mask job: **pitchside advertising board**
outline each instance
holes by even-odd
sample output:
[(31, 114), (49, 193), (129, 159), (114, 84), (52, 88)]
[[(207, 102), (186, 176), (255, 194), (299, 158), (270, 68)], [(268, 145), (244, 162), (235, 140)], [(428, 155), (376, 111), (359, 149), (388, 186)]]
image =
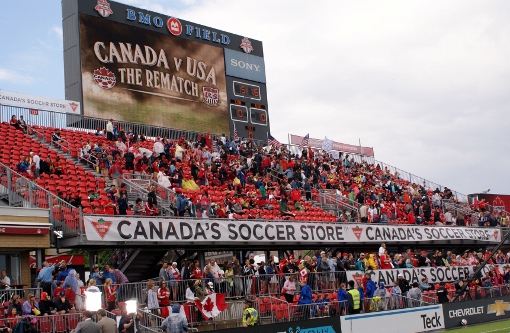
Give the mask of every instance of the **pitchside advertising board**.
[(463, 241), (476, 241), (492, 243), (499, 243), (502, 236), (496, 228), (443, 227), (366, 225), (352, 224), (320, 223), (308, 222), (268, 222), (253, 220), (238, 221), (226, 220), (187, 220), (181, 219), (141, 217), (87, 216), (84, 219), (86, 236), (89, 241), (156, 242), (207, 244), (225, 244), (253, 242), (260, 244), (273, 244), (277, 243), (298, 244), (316, 244), (361, 243), (442, 241), (446, 242)]
[(424, 332), (437, 330), (445, 328), (443, 311), (441, 305), (433, 305), (431, 306), (421, 307), (376, 313), (371, 313), (348, 316), (341, 316), (341, 324), (342, 332), (363, 333), (369, 332), (388, 333), (401, 333)]
[(330, 317), (328, 318), (324, 318), (312, 319), (304, 321), (296, 321), (273, 324), (245, 327), (247, 328), (241, 327), (214, 331), (218, 333), (257, 333), (261, 332), (270, 333), (334, 333), (349, 332), (340, 329), (340, 317)]
[(265, 67), (263, 55), (262, 42), (243, 36), (233, 34), (154, 12), (105, 0), (63, 0), (64, 56), (66, 83), (66, 97), (82, 101), (83, 115), (150, 124), (168, 127), (220, 134), (233, 133), (234, 126), (239, 136), (267, 140), (269, 125)]
[(462, 302), (446, 303), (443, 304), (443, 313), (445, 328), (450, 328), (460, 326), (462, 319), (466, 319), (468, 325), (473, 324), (510, 318), (510, 296), (505, 296), (503, 297), (499, 297), (476, 300)]

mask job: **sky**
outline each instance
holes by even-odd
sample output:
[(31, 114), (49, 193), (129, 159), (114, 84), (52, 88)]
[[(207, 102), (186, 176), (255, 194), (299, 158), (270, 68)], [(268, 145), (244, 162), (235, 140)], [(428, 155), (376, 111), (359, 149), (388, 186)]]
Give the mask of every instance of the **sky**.
[[(285, 143), (289, 133), (321, 139), (326, 136), (338, 142), (375, 148), (375, 159), (465, 194), (476, 193), (489, 189), (491, 193), (510, 194), (510, 144), (508, 139), (510, 102), (510, 1), (320, 1), (279, 1), (261, 0), (254, 2), (226, 0), (119, 0), (124, 3), (263, 41), (268, 93), (268, 107), (272, 136)], [(55, 0), (34, 0), (10, 1), (0, 0), (0, 89), (45, 97), (65, 98), (64, 83), (61, 3)]]

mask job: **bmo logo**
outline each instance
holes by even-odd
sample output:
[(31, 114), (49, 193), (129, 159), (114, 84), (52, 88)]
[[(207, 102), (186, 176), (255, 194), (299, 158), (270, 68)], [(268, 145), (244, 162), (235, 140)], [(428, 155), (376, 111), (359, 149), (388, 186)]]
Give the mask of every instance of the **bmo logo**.
[(182, 25), (180, 21), (176, 18), (171, 17), (171, 18), (168, 19), (167, 24), (168, 29), (170, 33), (176, 36), (180, 35), (182, 32)]

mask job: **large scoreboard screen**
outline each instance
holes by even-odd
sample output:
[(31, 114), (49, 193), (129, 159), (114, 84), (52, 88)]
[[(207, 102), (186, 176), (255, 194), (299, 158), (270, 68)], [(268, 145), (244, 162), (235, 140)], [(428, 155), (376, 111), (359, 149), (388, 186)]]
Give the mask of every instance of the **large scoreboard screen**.
[(267, 140), (269, 124), (265, 69), (262, 42), (165, 15), (106, 0), (63, 0), (64, 60), (65, 70), (66, 98), (82, 102), (82, 113), (87, 116), (151, 124), (155, 125), (216, 134), (232, 133), (235, 127), (239, 136)]

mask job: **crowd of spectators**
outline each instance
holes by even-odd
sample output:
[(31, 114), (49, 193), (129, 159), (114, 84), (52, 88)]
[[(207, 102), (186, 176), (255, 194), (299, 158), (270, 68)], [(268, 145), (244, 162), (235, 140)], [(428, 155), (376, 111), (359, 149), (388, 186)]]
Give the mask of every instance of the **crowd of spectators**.
[[(115, 185), (115, 189), (101, 188), (95, 190), (102, 200), (105, 193), (107, 201), (97, 202), (86, 212), (123, 214), (134, 214), (137, 203), (128, 203), (120, 189), (123, 173), (130, 173), (150, 175), (162, 186), (177, 191), (176, 199), (171, 208), (175, 215), (196, 217), (283, 219), (305, 220), (314, 208), (306, 204), (313, 198), (317, 198), (319, 189), (334, 190), (339, 197), (349, 201), (356, 209), (341, 209), (337, 217), (327, 213), (310, 219), (322, 221), (384, 223), (494, 226), (507, 225), (509, 217), (505, 212), (491, 210), (484, 201), (469, 205), (458, 202), (450, 189), (430, 189), (424, 184), (416, 184), (400, 178), (398, 172), (392, 173), (386, 168), (364, 162), (359, 163), (347, 154), (340, 154), (340, 159), (335, 159), (328, 153), (306, 147), (298, 154), (291, 153), (286, 146), (259, 146), (253, 140), (235, 139), (225, 136), (199, 135), (196, 140), (188, 141), (182, 137), (178, 140), (170, 140), (164, 136), (153, 139), (118, 126), (110, 118), (105, 130), (98, 128), (95, 133), (85, 136), (78, 154), (81, 160), (93, 166), (105, 179), (105, 184)], [(59, 159), (43, 158), (32, 152), (18, 164), (18, 170), (27, 176), (37, 178), (41, 173), (61, 175), (66, 164)], [(144, 209), (136, 209), (137, 214), (155, 215), (162, 213), (157, 208), (156, 194), (137, 205)], [(74, 133), (63, 134), (57, 129), (52, 133), (51, 142), (57, 145)], [(18, 129), (25, 131), (29, 129), (22, 119), (17, 120), (14, 115), (10, 124)], [(455, 209), (443, 207), (444, 199), (466, 209)], [(107, 206), (112, 206), (109, 210), (100, 209)]]

